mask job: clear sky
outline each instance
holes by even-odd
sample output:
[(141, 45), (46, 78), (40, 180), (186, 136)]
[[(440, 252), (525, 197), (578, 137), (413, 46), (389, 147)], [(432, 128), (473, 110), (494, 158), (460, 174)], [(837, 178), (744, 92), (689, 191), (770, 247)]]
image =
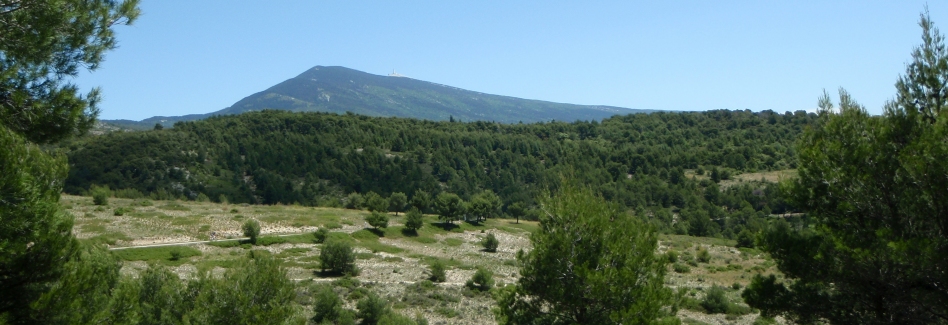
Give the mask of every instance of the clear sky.
[[(812, 110), (824, 88), (834, 95), (838, 87), (844, 87), (872, 113), (879, 113), (884, 102), (894, 96), (894, 83), (920, 41), (921, 30), (916, 24), (926, 2), (922, 1), (409, 1), (212, 1), (142, 0), (142, 17), (132, 26), (117, 26), (119, 48), (109, 53), (99, 70), (82, 74), (74, 81), (85, 89), (100, 85), (105, 93), (100, 119), (141, 119), (153, 116), (206, 113), (226, 108), (242, 98), (293, 77), (314, 66), (342, 66), (384, 76), (394, 70), (409, 77), (487, 93), (567, 103), (608, 105), (644, 109), (677, 110), (741, 109), (787, 111)], [(948, 1), (931, 1), (928, 8), (936, 25), (948, 32)]]

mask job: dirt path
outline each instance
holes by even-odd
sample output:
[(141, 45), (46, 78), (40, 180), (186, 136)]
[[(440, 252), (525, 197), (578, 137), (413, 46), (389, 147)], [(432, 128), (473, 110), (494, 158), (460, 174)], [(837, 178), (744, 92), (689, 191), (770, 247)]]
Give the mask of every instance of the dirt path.
[[(200, 241), (178, 242), (164, 243), (132, 246), (110, 247), (109, 250), (119, 250), (137, 248), (159, 247), (168, 246), (183, 246), (208, 243), (215, 242), (237, 240), (245, 240), (250, 239), (247, 237), (236, 238), (215, 240)], [(298, 232), (294, 234), (289, 234), (275, 235), (275, 237), (285, 237), (299, 235)]]

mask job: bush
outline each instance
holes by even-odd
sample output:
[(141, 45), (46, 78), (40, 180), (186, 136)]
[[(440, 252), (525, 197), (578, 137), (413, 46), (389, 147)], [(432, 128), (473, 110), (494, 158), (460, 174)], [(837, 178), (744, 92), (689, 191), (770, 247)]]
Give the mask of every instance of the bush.
[(715, 284), (707, 293), (701, 302), (701, 306), (710, 314), (721, 313), (728, 313), (730, 302), (727, 298), (725, 289)]
[(697, 256), (697, 258), (699, 262), (704, 263), (709, 263), (711, 259), (710, 253), (709, 253), (707, 249), (703, 248), (702, 248), (698, 251)]
[(145, 197), (143, 193), (136, 189), (118, 189), (112, 192), (114, 197), (120, 198), (135, 199), (140, 199)]
[(387, 228), (388, 223), (389, 219), (387, 214), (377, 211), (372, 211), (369, 215), (365, 217), (366, 222), (373, 227), (377, 229), (382, 228)]
[(482, 267), (478, 267), (471, 279), (466, 282), (466, 286), (471, 289), (483, 292), (491, 289), (494, 285), (493, 274), (492, 272)]
[(315, 239), (314, 242), (319, 244), (324, 243), (327, 238), (329, 234), (329, 233), (328, 229), (324, 228), (319, 228), (314, 234)]
[(174, 249), (170, 251), (170, 260), (174, 261), (178, 261), (182, 256), (182, 252), (178, 249)]
[(406, 229), (412, 231), (416, 231), (422, 227), (424, 223), (422, 214), (418, 208), (412, 208), (407, 212), (406, 217), (405, 225)]
[(349, 209), (361, 209), (364, 205), (364, 200), (363, 196), (359, 193), (353, 192), (348, 195), (344, 206)]
[(345, 311), (343, 307), (343, 302), (330, 286), (320, 286), (316, 291), (313, 304), (314, 314), (312, 321), (317, 324), (324, 322), (336, 323)]
[(437, 260), (430, 265), (430, 272), (429, 279), (433, 282), (444, 282), (446, 279), (446, 267), (441, 261)]
[(120, 207), (115, 209), (114, 208), (113, 215), (116, 216), (122, 216), (130, 212), (134, 211), (135, 210), (129, 207)]
[(674, 250), (670, 250), (666, 252), (665, 256), (668, 263), (677, 263), (679, 259), (679, 253)]
[(319, 257), (322, 271), (342, 275), (353, 275), (357, 274), (357, 270), (355, 266), (355, 255), (350, 244), (341, 240), (329, 239), (324, 243)]
[(111, 192), (107, 186), (100, 187), (96, 186), (92, 186), (90, 192), (93, 198), (93, 203), (100, 206), (104, 205), (108, 205), (108, 199), (111, 195)]
[(369, 292), (369, 294), (358, 302), (357, 305), (358, 312), (357, 317), (362, 319), (361, 324), (373, 325), (378, 323), (382, 316), (390, 312), (388, 308), (388, 302), (373, 292)]
[(248, 237), (250, 238), (250, 242), (255, 244), (260, 233), (261, 229), (258, 221), (254, 219), (250, 219), (245, 222), (242, 227), (243, 232), (244, 236)]
[(486, 237), (481, 243), (481, 244), (486, 252), (496, 252), (499, 245), (499, 240), (491, 233), (486, 236)]
[(736, 247), (741, 248), (739, 247), (754, 248), (755, 246), (755, 237), (753, 233), (746, 229), (744, 229), (738, 234)]
[(673, 266), (673, 270), (677, 273), (689, 273), (690, 271), (690, 267), (686, 265), (679, 263), (675, 263)]

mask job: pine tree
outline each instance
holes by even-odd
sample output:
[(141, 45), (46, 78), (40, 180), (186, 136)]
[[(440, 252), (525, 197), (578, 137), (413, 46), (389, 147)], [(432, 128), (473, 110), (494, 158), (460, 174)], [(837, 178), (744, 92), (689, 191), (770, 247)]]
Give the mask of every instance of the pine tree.
[(883, 116), (872, 116), (842, 89), (837, 110), (826, 93), (820, 99), (820, 118), (817, 125), (805, 132), (800, 142), (798, 177), (785, 187), (793, 204), (805, 210), (816, 223), (815, 227), (796, 230), (782, 221), (759, 236), (759, 247), (772, 255), (785, 280), (757, 275), (743, 295), (748, 305), (762, 310), (764, 316), (782, 315), (798, 323), (827, 322), (831, 324), (948, 324), (948, 228), (948, 131), (948, 117), (944, 109), (948, 92), (948, 56), (943, 39), (926, 12), (920, 16), (924, 42), (913, 53), (905, 75), (898, 78), (896, 101), (886, 103)]

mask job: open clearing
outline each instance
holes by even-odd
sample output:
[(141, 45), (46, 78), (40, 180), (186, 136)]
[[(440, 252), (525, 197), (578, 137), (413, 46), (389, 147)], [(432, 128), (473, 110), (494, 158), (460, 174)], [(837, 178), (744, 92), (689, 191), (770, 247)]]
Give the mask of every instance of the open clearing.
[[(536, 222), (492, 219), (482, 224), (459, 222), (450, 230), (443, 229), (435, 216), (426, 216), (426, 225), (411, 237), (403, 231), (404, 214), (390, 216), (389, 228), (379, 231), (370, 230), (364, 221), (367, 211), (316, 207), (239, 205), (180, 201), (159, 201), (110, 198), (108, 206), (94, 206), (90, 197), (63, 195), (61, 203), (75, 218), (74, 232), (79, 239), (113, 248), (128, 247), (114, 252), (125, 262), (122, 272), (133, 277), (151, 265), (165, 265), (184, 279), (190, 279), (204, 272), (215, 274), (235, 265), (250, 250), (266, 250), (283, 263), (289, 277), (299, 284), (299, 302), (309, 309), (312, 285), (331, 281), (352, 309), (365, 290), (375, 291), (392, 302), (395, 310), (410, 316), (420, 311), (433, 324), (495, 324), (492, 309), (494, 302), (489, 293), (476, 293), (465, 288), (464, 284), (479, 266), (493, 271), (498, 286), (515, 283), (519, 273), (516, 251), (530, 249), (529, 233), (538, 229)], [(755, 273), (778, 273), (769, 257), (753, 249), (737, 249), (731, 240), (672, 235), (662, 235), (659, 252), (677, 251), (680, 261), (669, 265), (666, 286), (687, 291), (685, 296), (693, 300), (702, 298), (707, 289), (717, 285), (728, 288), (727, 296), (734, 302), (740, 302), (740, 289), (746, 286)], [(315, 244), (312, 233), (320, 227), (330, 228), (331, 235), (351, 242), (355, 248), (361, 273), (352, 279), (320, 277), (318, 258), (321, 244)], [(684, 324), (752, 324), (757, 317), (756, 313), (739, 316), (711, 315), (684, 308), (678, 313)], [(257, 246), (239, 242), (241, 223), (252, 218), (261, 222), (262, 234)], [(433, 285), (426, 281), (428, 264), (438, 259), (448, 265), (447, 282)], [(479, 243), (490, 232), (501, 241), (497, 253), (483, 252)], [(711, 258), (705, 262), (698, 257), (704, 249)], [(171, 260), (171, 251), (178, 251), (179, 259)], [(188, 246), (162, 246), (175, 243), (188, 243)], [(156, 247), (134, 248), (134, 246), (160, 245)]]

